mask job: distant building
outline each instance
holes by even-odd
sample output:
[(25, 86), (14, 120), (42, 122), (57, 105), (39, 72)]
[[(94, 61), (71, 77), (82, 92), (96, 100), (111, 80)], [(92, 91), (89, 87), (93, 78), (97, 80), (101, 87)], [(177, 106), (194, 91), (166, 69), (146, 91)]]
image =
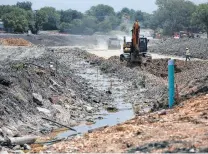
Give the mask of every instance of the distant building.
[(4, 24), (2, 20), (0, 18), (0, 31), (3, 31), (4, 29)]

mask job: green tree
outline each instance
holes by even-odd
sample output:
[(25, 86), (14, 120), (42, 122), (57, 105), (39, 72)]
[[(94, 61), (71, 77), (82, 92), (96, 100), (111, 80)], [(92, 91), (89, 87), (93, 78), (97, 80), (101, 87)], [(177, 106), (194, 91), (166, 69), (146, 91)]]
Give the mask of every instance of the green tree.
[(35, 10), (37, 11), (33, 11), (31, 15), (28, 16), (32, 16), (31, 17), (29, 21), (29, 28), (32, 32), (33, 34), (37, 34), (39, 30), (40, 31), (43, 27), (43, 24), (48, 22), (48, 18), (46, 12), (42, 10)]
[(110, 16), (105, 20), (109, 20), (107, 21), (110, 22), (113, 30), (117, 28), (119, 28), (117, 27), (121, 24), (121, 20), (115, 16)]
[(115, 11), (114, 10), (111, 6), (100, 4), (96, 6), (93, 6), (87, 11), (86, 12), (87, 15), (96, 17), (99, 22), (100, 22), (104, 21), (106, 17), (115, 15)]
[(98, 30), (101, 32), (108, 32), (112, 30), (112, 25), (110, 21), (109, 20), (105, 20), (101, 22), (98, 24)]
[(135, 20), (139, 20), (139, 22), (145, 21), (144, 20), (144, 16), (142, 11), (139, 10), (135, 12), (134, 16)]
[[(55, 8), (51, 7), (43, 7), (45, 8), (41, 8), (40, 11), (41, 14), (45, 14), (47, 19), (46, 22), (43, 23), (43, 30), (57, 30), (60, 23), (60, 15), (56, 10)], [(40, 16), (39, 18), (41, 18)]]
[(73, 25), (69, 23), (63, 22), (60, 24), (60, 32), (64, 32), (69, 33), (72, 31)]
[(193, 14), (192, 19), (192, 23), (197, 25), (200, 26), (204, 27), (207, 33), (207, 39), (208, 37), (208, 3), (204, 3), (206, 4), (200, 4), (197, 8), (195, 12)]
[(131, 14), (131, 10), (129, 8), (125, 7), (123, 9), (122, 7), (121, 13), (124, 14), (129, 14), (130, 15)]
[(15, 9), (17, 7), (15, 5), (11, 6), (13, 5), (0, 5), (0, 17), (1, 19), (3, 15), (7, 13), (9, 13)]
[(158, 7), (158, 10), (154, 13), (154, 17), (152, 19), (155, 21), (151, 23), (158, 24), (158, 28), (159, 27), (163, 28), (165, 33), (167, 34), (171, 34), (176, 31), (178, 31), (189, 28), (191, 19), (191, 17), (196, 8), (196, 5), (193, 3), (189, 1), (183, 0), (156, 0), (156, 3)]
[(14, 29), (15, 32), (20, 32), (22, 33), (27, 31), (28, 29), (28, 25), (27, 12), (24, 10), (20, 8), (14, 7), (16, 8), (12, 8), (14, 9), (8, 13), (7, 13), (2, 16), (2, 21), (3, 19), (5, 28), (10, 28)]
[(17, 5), (20, 9), (21, 8), (25, 10), (32, 10), (32, 3), (28, 1), (23, 1), (25, 2), (17, 2), (16, 6)]
[(91, 29), (96, 30), (98, 29), (97, 25), (97, 21), (96, 17), (90, 16), (84, 16), (82, 20), (83, 24), (83, 26)]
[(130, 9), (129, 9), (125, 7), (126, 8), (122, 8), (122, 10), (118, 12), (116, 16), (120, 19), (123, 19), (121, 18), (125, 16), (126, 17), (130, 17), (130, 11), (131, 13)]
[(83, 34), (88, 35), (92, 35), (94, 33), (94, 29), (86, 27), (85, 26), (83, 33)]
[(71, 32), (71, 33), (76, 34), (81, 34), (83, 32), (84, 26), (83, 28), (83, 23), (81, 19), (74, 19), (74, 21), (73, 19), (71, 23), (73, 26)]
[(60, 13), (60, 20), (61, 22), (65, 22), (69, 23), (74, 19), (82, 19), (83, 15), (82, 13), (75, 10), (72, 10), (71, 9), (64, 11), (62, 10)]
[(134, 21), (135, 19), (135, 15), (136, 11), (132, 9), (130, 9), (126, 7), (124, 7), (124, 9), (123, 7), (121, 11), (117, 13), (117, 17), (120, 19), (123, 19), (121, 18), (125, 17), (129, 18), (130, 21)]
[(153, 15), (148, 13), (143, 12), (143, 26), (146, 28), (150, 28), (152, 23), (151, 23)]

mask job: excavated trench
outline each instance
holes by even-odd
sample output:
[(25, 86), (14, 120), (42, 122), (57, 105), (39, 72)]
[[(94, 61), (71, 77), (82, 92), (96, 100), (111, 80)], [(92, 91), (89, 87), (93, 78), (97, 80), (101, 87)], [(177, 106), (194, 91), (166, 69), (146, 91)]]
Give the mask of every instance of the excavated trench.
[[(145, 95), (142, 91), (143, 87), (137, 87), (137, 89), (132, 89), (132, 81), (128, 80), (123, 81), (114, 73), (110, 73), (106, 74), (100, 71), (99, 65), (91, 65), (91, 61), (87, 58), (85, 60), (85, 56), (79, 56), (79, 54), (74, 54), (74, 52), (70, 54), (74, 56), (62, 56), (62, 61), (65, 61), (74, 72), (76, 75), (88, 81), (91, 87), (97, 91), (101, 91), (101, 93), (105, 94), (110, 92), (109, 96), (110, 98), (107, 106), (103, 106), (99, 113), (95, 113), (99, 116), (93, 118), (96, 119), (92, 125), (82, 125), (74, 127), (78, 132), (83, 133), (96, 128), (108, 125), (111, 126), (126, 121), (130, 119), (134, 116), (134, 111), (148, 112), (151, 107), (151, 101), (146, 103), (147, 104), (139, 103), (139, 104), (138, 109), (134, 102), (145, 102), (141, 97)], [(109, 107), (109, 104), (113, 106), (117, 110), (113, 113), (110, 113), (105, 110), (106, 107)], [(58, 136), (63, 137), (69, 136), (73, 133), (71, 131), (63, 133)], [(157, 76), (157, 73), (150, 71), (155, 69), (155, 65), (158, 67), (158, 64), (155, 64), (151, 67), (150, 65), (149, 71)], [(163, 104), (166, 102), (160, 99), (159, 103)], [(164, 107), (152, 107), (156, 110)], [(179, 60), (179, 64), (179, 68), (182, 67)], [(157, 63), (157, 59), (153, 62)], [(166, 66), (162, 69), (162, 73)], [(151, 79), (153, 82), (157, 80)], [(181, 68), (183, 70), (186, 68)], [(163, 62), (166, 63), (166, 60)], [(144, 107), (139, 107), (139, 106), (143, 106)], [(81, 51), (81, 55), (83, 54)], [(136, 86), (140, 86), (139, 84)], [(132, 104), (134, 105), (132, 108)], [(159, 88), (160, 93), (161, 92)], [(180, 68), (179, 70), (180, 73)], [(156, 93), (155, 96), (156, 98)]]
[[(104, 105), (100, 110), (92, 119), (96, 119), (89, 125), (85, 124), (74, 127), (78, 132), (83, 133), (87, 132), (92, 129), (94, 129), (108, 125), (109, 126), (116, 125), (116, 124), (124, 122), (134, 117), (134, 112), (131, 104), (127, 101), (129, 96), (128, 94), (129, 84), (131, 83), (125, 82), (125, 83), (120, 79), (119, 79), (115, 76), (112, 75), (110, 76), (101, 72), (98, 67), (96, 67), (90, 64), (90, 62), (85, 61), (81, 58), (74, 56), (72, 56), (65, 54), (65, 56), (62, 55), (58, 55), (62, 58), (59, 60), (69, 66), (70, 70), (73, 70), (76, 75), (82, 78), (87, 81), (91, 88), (95, 90), (95, 91), (99, 91), (109, 96), (108, 102), (104, 103)], [(58, 138), (61, 138), (69, 136), (73, 134), (73, 132), (72, 131), (68, 131), (58, 135)], [(89, 111), (90, 109), (92, 107), (89, 107)]]

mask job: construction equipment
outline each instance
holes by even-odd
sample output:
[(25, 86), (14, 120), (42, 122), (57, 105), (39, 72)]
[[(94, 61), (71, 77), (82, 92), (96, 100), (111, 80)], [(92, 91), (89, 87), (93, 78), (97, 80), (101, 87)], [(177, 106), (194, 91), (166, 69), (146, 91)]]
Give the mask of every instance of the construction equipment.
[(184, 38), (194, 38), (194, 34), (192, 32), (188, 31), (179, 31), (181, 32), (176, 32), (174, 33), (174, 37), (175, 39)]
[(126, 61), (131, 63), (135, 63), (135, 62), (139, 64), (145, 63), (146, 65), (146, 62), (151, 61), (151, 56), (147, 54), (147, 45), (149, 40), (143, 36), (142, 38), (140, 35), (140, 26), (138, 21), (137, 20), (134, 24), (132, 31), (132, 41), (130, 42), (126, 42), (126, 38), (124, 36), (123, 52), (124, 53), (120, 55), (120, 61)]
[(117, 38), (109, 38), (108, 43), (108, 48), (109, 50), (116, 49), (121, 49), (121, 47), (120, 40)]

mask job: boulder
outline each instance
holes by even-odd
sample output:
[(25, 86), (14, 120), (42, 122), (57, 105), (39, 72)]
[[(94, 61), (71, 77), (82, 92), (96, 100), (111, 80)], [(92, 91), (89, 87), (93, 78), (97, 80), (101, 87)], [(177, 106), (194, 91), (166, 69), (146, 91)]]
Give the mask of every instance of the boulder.
[(33, 97), (33, 101), (39, 105), (42, 106), (43, 104), (43, 100), (42, 95), (35, 93), (32, 94)]
[(93, 109), (94, 108), (88, 105), (85, 105), (86, 111), (88, 112), (92, 112)]
[(50, 114), (51, 113), (50, 110), (44, 108), (38, 107), (37, 106), (38, 111), (43, 113), (46, 114)]

